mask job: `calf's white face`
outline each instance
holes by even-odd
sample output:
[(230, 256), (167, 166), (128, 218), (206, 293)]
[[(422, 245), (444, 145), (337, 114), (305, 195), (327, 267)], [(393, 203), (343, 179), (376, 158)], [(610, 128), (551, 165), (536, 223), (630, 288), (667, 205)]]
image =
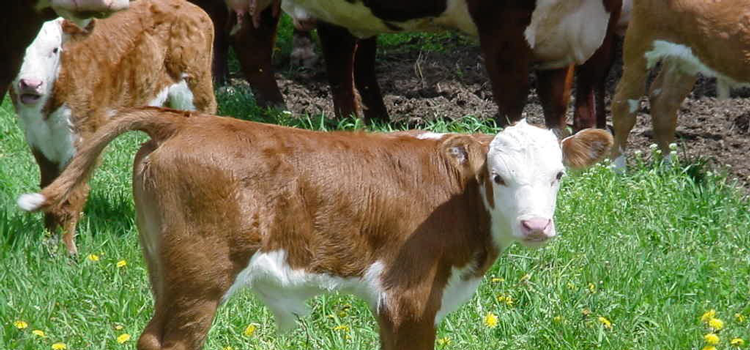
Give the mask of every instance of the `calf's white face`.
[[(507, 128), (498, 134), (490, 144), (486, 162), (492, 188), (493, 206), (489, 202), (489, 193), (485, 193), (486, 204), (491, 213), (493, 238), (498, 245), (504, 248), (516, 241), (531, 247), (541, 246), (556, 235), (554, 216), (557, 195), (561, 179), (565, 173), (566, 164), (576, 167), (585, 167), (594, 163), (606, 154), (612, 142), (610, 135), (602, 130), (585, 130), (561, 142), (552, 131), (529, 125), (523, 120), (515, 125)], [(569, 158), (575, 158), (572, 162)]]
[(12, 86), (17, 96), (19, 104), (23, 106), (32, 106), (43, 105), (47, 98), (51, 94), (54, 83), (58, 75), (63, 42), (62, 19), (58, 19), (46, 22), (33, 42), (26, 50), (23, 62), (19, 73), (14, 81)]

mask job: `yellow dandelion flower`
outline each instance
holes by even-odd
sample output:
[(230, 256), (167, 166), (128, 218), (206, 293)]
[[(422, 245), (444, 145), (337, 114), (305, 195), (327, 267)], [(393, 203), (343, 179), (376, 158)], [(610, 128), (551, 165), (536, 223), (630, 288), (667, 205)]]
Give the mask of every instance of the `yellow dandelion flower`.
[(599, 315), (598, 320), (605, 328), (610, 329), (612, 328), (612, 324), (611, 321), (606, 318), (602, 316), (600, 316)]
[(437, 340), (437, 344), (440, 346), (446, 346), (451, 344), (451, 340), (448, 336), (440, 338)]
[(40, 330), (36, 329), (38, 330), (33, 330), (32, 333), (33, 334), (39, 337), (46, 337), (46, 335), (44, 331)]
[(24, 329), (28, 327), (28, 323), (24, 321), (20, 320), (18, 320), (13, 323), (13, 325), (18, 329)]
[(706, 346), (701, 349), (703, 350), (717, 350), (715, 346), (710, 345), (706, 345)]
[(125, 267), (127, 264), (126, 260), (121, 260), (117, 262), (116, 265), (119, 268)]
[(595, 284), (591, 283), (588, 284), (588, 289), (590, 293), (595, 293), (597, 289)]
[(575, 289), (575, 285), (571, 282), (568, 282), (566, 285), (567, 288), (571, 290)]
[(350, 327), (347, 325), (338, 325), (334, 327), (333, 328), (334, 331), (339, 331), (348, 332), (350, 331)]
[(504, 282), (504, 278), (493, 277), (491, 280), (492, 283), (497, 283)]
[(132, 338), (131, 337), (129, 334), (125, 333), (117, 337), (116, 340), (119, 344), (123, 344)]
[(89, 254), (87, 257), (88, 260), (94, 262), (98, 262), (100, 259), (99, 255), (93, 254)]
[(707, 344), (711, 345), (715, 345), (719, 343), (720, 341), (720, 339), (718, 335), (714, 333), (709, 333), (705, 335), (704, 334), (704, 339)]
[(745, 342), (744, 341), (742, 338), (733, 338), (730, 342), (731, 345), (737, 347), (743, 346)]
[(746, 319), (745, 316), (739, 313), (736, 313), (734, 316), (736, 321), (739, 323), (743, 323)]
[(483, 321), (484, 325), (489, 328), (495, 328), (498, 324), (498, 316), (490, 312), (489, 312), (484, 316)]
[(249, 337), (253, 336), (257, 329), (257, 325), (255, 324), (249, 324), (245, 329), (243, 332), (243, 334), (248, 337)]
[(67, 345), (66, 344), (61, 342), (58, 342), (51, 345), (51, 349), (56, 350), (65, 350), (67, 349)]
[(724, 323), (721, 319), (715, 318), (714, 318), (708, 321), (709, 328), (710, 327), (715, 330), (720, 330), (724, 327)]
[(716, 314), (716, 310), (712, 309), (703, 314), (701, 317), (701, 321), (705, 323), (714, 318)]

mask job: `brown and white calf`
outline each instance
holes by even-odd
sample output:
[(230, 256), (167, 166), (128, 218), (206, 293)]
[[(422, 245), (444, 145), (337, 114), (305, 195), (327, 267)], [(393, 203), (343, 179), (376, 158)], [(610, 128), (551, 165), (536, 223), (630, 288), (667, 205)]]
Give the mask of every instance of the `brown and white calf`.
[[(133, 3), (130, 9), (103, 20), (95, 20), (84, 30), (62, 19), (47, 22), (26, 53), (22, 67), (12, 86), (11, 93), (19, 120), (40, 169), (42, 186), (49, 184), (59, 175), (80, 146), (101, 126), (111, 122), (113, 109), (146, 105), (168, 105), (175, 108), (215, 112), (216, 107), (211, 78), (211, 49), (213, 34), (212, 23), (206, 14), (197, 7), (179, 0), (143, 0)], [(52, 232), (60, 225), (64, 232), (64, 241), (69, 252), (76, 253), (74, 241), (75, 228), (88, 193), (88, 187), (83, 186), (71, 199), (45, 214), (45, 226)]]
[(612, 152), (612, 158), (620, 169), (625, 167), (625, 151), (629, 134), (636, 121), (636, 115), (640, 108), (640, 99), (645, 93), (648, 71), (661, 61), (663, 67), (649, 89), (649, 96), (654, 135), (657, 144), (665, 156), (670, 157), (669, 145), (674, 142), (678, 111), (682, 102), (691, 91), (699, 73), (711, 77), (717, 77), (719, 97), (728, 97), (730, 87), (750, 83), (750, 0), (709, 1), (693, 0), (635, 0), (633, 6), (632, 17), (626, 35), (624, 47), (624, 69), (613, 101), (612, 110), (615, 133), (615, 142)]
[[(542, 101), (548, 127), (563, 128), (573, 72), (571, 64), (581, 65), (591, 57), (591, 63), (579, 68), (575, 125), (593, 125), (596, 112), (604, 116), (603, 102), (596, 107), (593, 89), (602, 85), (614, 56), (613, 39), (622, 0), (519, 0), (509, 1), (487, 0), (420, 0), (414, 1), (284, 0), (281, 5), (283, 10), (291, 16), (299, 29), (317, 26), (334, 101), (334, 111), (338, 116), (357, 114), (355, 87), (361, 97), (365, 120), (389, 119), (375, 74), (376, 34), (412, 31), (438, 31), (456, 29), (479, 39), (493, 91), (493, 96), (499, 107), (498, 121), (502, 124), (520, 119), (529, 88), (528, 74), (531, 68), (537, 68), (538, 92)], [(260, 14), (260, 26), (248, 26), (246, 35), (255, 39), (245, 42), (253, 47), (256, 57), (246, 65), (250, 67), (248, 77), (254, 91), (266, 105), (283, 105), (283, 99), (274, 80), (270, 65), (272, 41), (262, 39), (273, 37), (278, 20), (272, 5)], [(258, 5), (256, 0), (244, 0)]]
[(6, 0), (1, 4), (0, 19), (0, 32), (4, 33), (0, 43), (0, 102), (4, 98), (6, 90), (16, 75), (21, 65), (25, 49), (29, 46), (41, 28), (44, 22), (56, 18), (55, 14), (80, 23), (91, 17), (105, 17), (116, 11), (126, 9), (129, 4), (129, 0)]
[(495, 135), (476, 135), (417, 133), (318, 132), (170, 110), (145, 108), (126, 110), (100, 129), (74, 158), (63, 174), (40, 193), (22, 195), (17, 202), (26, 210), (47, 210), (66, 200), (87, 179), (104, 147), (120, 134), (133, 130), (145, 131), (151, 138), (136, 155), (133, 182), (138, 227), (155, 299), (155, 314), (139, 339), (138, 349), (200, 349), (219, 305), (237, 291), (248, 286), (272, 311), (281, 330), (294, 327), (296, 316), (306, 314), (305, 300), (324, 291), (339, 290), (354, 293), (368, 302), (379, 323), (382, 349), (432, 349), (439, 320), (472, 297), (483, 275), (504, 249), (515, 241), (531, 247), (541, 246), (557, 234), (554, 219), (557, 193), (566, 165), (576, 168), (589, 166), (607, 153), (612, 139), (605, 130), (587, 129), (560, 142), (552, 131), (520, 122)]

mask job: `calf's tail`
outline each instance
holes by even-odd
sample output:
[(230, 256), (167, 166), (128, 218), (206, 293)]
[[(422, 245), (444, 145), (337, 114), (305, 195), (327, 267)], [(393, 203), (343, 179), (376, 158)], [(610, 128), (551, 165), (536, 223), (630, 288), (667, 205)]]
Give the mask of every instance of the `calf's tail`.
[(103, 150), (113, 139), (126, 132), (138, 130), (147, 133), (153, 141), (159, 144), (173, 135), (186, 120), (190, 116), (189, 112), (149, 107), (122, 109), (113, 116), (113, 120), (101, 127), (81, 148), (72, 159), (60, 176), (40, 192), (24, 194), (18, 198), (17, 203), (20, 208), (26, 211), (48, 210), (65, 202), (76, 187), (85, 183), (91, 175), (99, 157)]

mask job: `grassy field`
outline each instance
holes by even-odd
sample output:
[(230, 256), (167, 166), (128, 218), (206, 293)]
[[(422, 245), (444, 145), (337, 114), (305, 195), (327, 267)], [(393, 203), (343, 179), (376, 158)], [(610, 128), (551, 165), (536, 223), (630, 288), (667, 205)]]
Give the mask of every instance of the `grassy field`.
[[(473, 299), (439, 325), (437, 349), (703, 349), (707, 344), (704, 335), (713, 331), (720, 338), (716, 349), (733, 349), (732, 338), (750, 339), (750, 286), (750, 203), (745, 195), (697, 161), (666, 169), (642, 159), (627, 175), (616, 175), (602, 165), (564, 179), (556, 216), (560, 237), (544, 249), (527, 250), (515, 245), (505, 252), (490, 271)], [(145, 135), (129, 134), (114, 141), (91, 183), (93, 190), (78, 231), (79, 257), (68, 257), (61, 244), (44, 233), (40, 214), (26, 215), (14, 206), (17, 195), (38, 190), (38, 171), (7, 99), (0, 108), (0, 349), (51, 349), (65, 344), (66, 349), (135, 349), (135, 341), (151, 315), (153, 305), (135, 229), (130, 182), (132, 157)], [(205, 349), (372, 349), (377, 347), (377, 327), (365, 304), (350, 296), (333, 294), (311, 300), (312, 316), (299, 320), (299, 327), (289, 334), (276, 334), (271, 313), (248, 292), (238, 295), (220, 308)], [(331, 121), (319, 116), (297, 119), (280, 113), (263, 121), (321, 130), (361, 128), (357, 120)], [(247, 91), (233, 90), (219, 96), (222, 114), (257, 120), (257, 112)], [(435, 121), (426, 127), (436, 132), (495, 132), (494, 127), (469, 117), (456, 122)], [(702, 321), (701, 316), (712, 309), (716, 313)], [(373, 130), (391, 130), (381, 124)]]

